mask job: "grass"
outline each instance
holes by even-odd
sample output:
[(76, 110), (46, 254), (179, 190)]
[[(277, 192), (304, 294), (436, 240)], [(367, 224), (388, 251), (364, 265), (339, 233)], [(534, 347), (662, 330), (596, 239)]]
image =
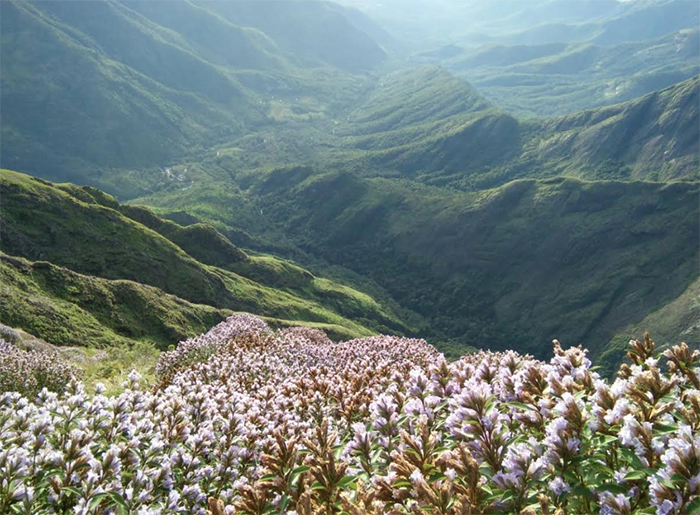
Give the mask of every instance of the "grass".
[(55, 345), (66, 346), (83, 346), (103, 349), (114, 346), (129, 347), (141, 341), (162, 349), (173, 343), (200, 333), (224, 319), (230, 311), (190, 303), (155, 288), (128, 281), (113, 281), (84, 275), (44, 262), (32, 262), (0, 253), (0, 268), (3, 296), (0, 312), (0, 322), (25, 331)]
[[(411, 330), (392, 310), (381, 305), (366, 294), (313, 275), (302, 268), (270, 256), (248, 256), (210, 225), (196, 224), (185, 227), (160, 218), (147, 209), (119, 205), (114, 199), (94, 190), (65, 185), (57, 186), (9, 171), (1, 171), (0, 189), (3, 204), (2, 252), (40, 263), (25, 263), (16, 266), (31, 271), (36, 295), (46, 297), (51, 309), (60, 299), (63, 320), (80, 320), (79, 329), (58, 323), (46, 328), (31, 327), (27, 324), (44, 324), (50, 318), (28, 308), (33, 303), (21, 297), (21, 273), (16, 270), (11, 274), (17, 299), (7, 306), (14, 311), (14, 324), (52, 343), (72, 345), (69, 338), (94, 342), (89, 335), (105, 324), (120, 337), (147, 333), (161, 344), (172, 343), (216, 323), (226, 311), (244, 311), (281, 319), (303, 321), (344, 327), (347, 333), (362, 335), (380, 331), (401, 333)], [(184, 321), (170, 322), (167, 317), (178, 318), (183, 312), (203, 319), (194, 332)], [(99, 336), (92, 345), (109, 340), (111, 334)], [(156, 312), (153, 321), (143, 314)]]

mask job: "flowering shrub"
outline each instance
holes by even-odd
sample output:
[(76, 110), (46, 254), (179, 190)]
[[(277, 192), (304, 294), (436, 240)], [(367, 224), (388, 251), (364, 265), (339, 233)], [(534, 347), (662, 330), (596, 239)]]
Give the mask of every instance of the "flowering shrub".
[(167, 380), (178, 370), (206, 360), (216, 353), (220, 346), (246, 334), (253, 333), (265, 333), (270, 331), (266, 323), (259, 318), (249, 315), (233, 315), (228, 320), (215, 326), (206, 333), (179, 343), (176, 349), (166, 352), (161, 355), (156, 368), (156, 375)]
[(197, 346), (189, 342), (165, 357), (163, 387), (148, 392), (139, 386), (140, 376), (132, 372), (121, 396), (107, 398), (99, 387), (93, 396), (75, 382), (61, 395), (42, 391), (34, 402), (13, 392), (0, 396), (0, 513), (155, 514), (395, 514), (433, 513), (458, 515), (496, 513), (548, 514), (688, 514), (698, 510), (700, 487), (700, 353), (682, 345), (667, 351), (667, 364), (660, 368), (650, 339), (630, 344), (631, 366), (623, 366), (612, 383), (598, 376), (581, 348), (562, 349), (555, 343), (554, 358), (547, 364), (513, 352), (474, 354), (451, 364), (424, 341), (393, 337), (374, 337), (334, 344), (312, 330), (285, 330), (274, 333), (253, 317), (234, 317), (215, 329), (217, 334), (200, 338), (216, 342), (206, 361), (188, 358)]
[(20, 341), (20, 335), (18, 331), (10, 327), (0, 324), (0, 339), (1, 339), (8, 343), (14, 344)]
[(63, 360), (57, 353), (53, 352), (34, 350), (23, 350), (10, 343), (0, 339), (0, 392), (16, 391), (31, 397), (35, 395), (44, 388), (53, 391), (61, 391), (73, 380), (77, 378), (79, 374), (78, 369)]

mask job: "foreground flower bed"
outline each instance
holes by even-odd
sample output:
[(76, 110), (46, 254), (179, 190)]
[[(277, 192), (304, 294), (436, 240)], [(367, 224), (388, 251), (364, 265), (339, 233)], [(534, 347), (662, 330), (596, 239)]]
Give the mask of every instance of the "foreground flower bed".
[(32, 400), (15, 393), (0, 394), (0, 513), (158, 514), (175, 513), (215, 514), (419, 514), (531, 513), (682, 514), (697, 512), (700, 501), (700, 353), (682, 345), (667, 352), (662, 372), (650, 340), (630, 344), (631, 366), (623, 366), (613, 383), (598, 378), (580, 347), (564, 351), (555, 343), (555, 357), (548, 364), (513, 353), (478, 353), (451, 364), (424, 341), (390, 337), (376, 337), (335, 344), (318, 331), (298, 328), (272, 332), (257, 317), (237, 316), (162, 357), (158, 370), (162, 381), (157, 389), (141, 389), (138, 374), (132, 374), (123, 394), (113, 397), (88, 393), (76, 382), (60, 395), (45, 390)]

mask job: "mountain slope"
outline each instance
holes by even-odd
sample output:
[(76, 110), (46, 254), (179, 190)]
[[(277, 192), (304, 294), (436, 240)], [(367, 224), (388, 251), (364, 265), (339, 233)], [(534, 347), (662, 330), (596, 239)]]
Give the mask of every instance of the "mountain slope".
[[(111, 280), (127, 280), (157, 288), (190, 302), (228, 310), (252, 312), (275, 318), (334, 325), (348, 334), (367, 334), (381, 327), (390, 331), (409, 330), (391, 310), (385, 309), (369, 296), (328, 280), (316, 277), (301, 268), (270, 257), (245, 255), (211, 227), (202, 225), (185, 228), (171, 222), (161, 220), (146, 210), (120, 206), (111, 198), (93, 190), (64, 185), (58, 186), (8, 171), (2, 171), (0, 182), (3, 214), (1, 232), (3, 252), (35, 261), (40, 260), (80, 273)], [(156, 232), (136, 220), (141, 220), (161, 233)], [(203, 263), (182, 250), (187, 249)]]
[[(247, 176), (248, 194), (263, 209), (269, 224), (308, 253), (372, 279), (390, 293), (402, 306), (417, 312), (431, 322), (428, 334), (437, 339), (480, 347), (513, 348), (542, 355), (553, 338), (572, 343), (585, 342), (596, 354), (604, 351), (608, 341), (681, 295), (697, 277), (698, 255), (697, 183), (591, 182), (558, 178), (541, 181), (523, 180), (485, 191), (462, 193), (392, 178), (363, 178), (348, 172), (323, 172), (307, 168), (287, 168)], [(172, 194), (160, 203), (156, 197), (145, 200), (161, 208), (188, 209)], [(236, 220), (220, 212), (218, 222), (236, 228)], [(631, 294), (639, 300), (631, 304), (626, 300)], [(644, 329), (654, 333), (654, 323)], [(259, 237), (274, 237), (272, 231)]]
[(422, 57), (423, 60), (436, 61), (473, 84), (493, 102), (513, 113), (543, 116), (565, 115), (576, 111), (627, 101), (666, 87), (696, 75), (700, 72), (699, 32), (697, 27), (689, 24), (687, 28), (661, 38), (619, 43), (613, 46), (606, 46), (589, 42), (565, 43), (559, 42), (536, 45), (524, 45), (520, 40), (511, 45), (498, 44), (460, 50), (445, 58), (430, 54)]
[(271, 2), (195, 3), (185, 0), (154, 2), (103, 0), (92, 2), (7, 0), (1, 7), (2, 137), (5, 144), (1, 165), (59, 180), (68, 180), (100, 186), (127, 196), (142, 194), (162, 179), (163, 171), (174, 160), (203, 151), (215, 142), (280, 122), (279, 109), (326, 118), (362, 86), (363, 77), (352, 75), (383, 63), (385, 52), (351, 20), (362, 16), (323, 2), (281, 3), (271, 11)]
[(691, 79), (633, 101), (619, 105), (546, 121), (541, 126), (546, 134), (541, 138), (537, 152), (543, 160), (568, 160), (571, 168), (592, 169), (606, 161), (611, 160), (627, 167), (629, 176), (634, 179), (651, 178), (658, 180), (698, 179), (700, 129), (698, 112), (700, 99), (700, 76)]
[(304, 0), (292, 3), (285, 0), (268, 0), (264, 2), (253, 0), (243, 0), (235, 2), (225, 2), (206, 0), (197, 0), (196, 4), (215, 12), (231, 22), (239, 25), (254, 27), (268, 35), (293, 59), (303, 66), (316, 66), (326, 64), (352, 72), (370, 69), (382, 63), (386, 57), (384, 50), (368, 35), (367, 31), (378, 33), (381, 29), (373, 27), (371, 21), (359, 13), (350, 11), (334, 3)]
[[(28, 170), (50, 169), (51, 178), (68, 179), (84, 179), (88, 169), (97, 162), (99, 168), (90, 172), (92, 180), (99, 180), (100, 172), (113, 167), (135, 167), (162, 163), (184, 152), (186, 147), (201, 144), (210, 133), (209, 128), (225, 119), (210, 101), (185, 90), (173, 89), (104, 54), (88, 37), (59, 22), (32, 4), (21, 2), (2, 2), (2, 109), (3, 165)], [(42, 2), (41, 7), (64, 5), (64, 3)], [(179, 63), (174, 67), (187, 73), (187, 67)], [(92, 8), (101, 7), (104, 2), (90, 2)], [(229, 82), (224, 77), (218, 76), (220, 85)], [(231, 93), (237, 92), (231, 83)], [(74, 4), (82, 10), (86, 6)]]
[(225, 319), (229, 311), (190, 303), (155, 288), (130, 281), (113, 281), (82, 275), (44, 261), (32, 262), (0, 253), (0, 276), (2, 280), (0, 303), (0, 319), (3, 324), (23, 330), (55, 345), (68, 346), (106, 347), (132, 344), (136, 341), (150, 342), (163, 349), (174, 342), (197, 335), (201, 331)]
[[(462, 189), (481, 189), (496, 186), (517, 178), (542, 178), (560, 175), (591, 179), (694, 180), (698, 178), (700, 128), (699, 101), (700, 75), (668, 88), (629, 102), (567, 116), (536, 121), (521, 121), (501, 111), (489, 109), (441, 118), (431, 125), (423, 124), (417, 131), (411, 128), (368, 134), (350, 140), (345, 144), (359, 146), (363, 151), (354, 155), (350, 152), (339, 153), (338, 161), (356, 159), (365, 166), (366, 172), (388, 176), (397, 173), (429, 183), (456, 185)], [(382, 126), (380, 119), (372, 121), (375, 126)]]

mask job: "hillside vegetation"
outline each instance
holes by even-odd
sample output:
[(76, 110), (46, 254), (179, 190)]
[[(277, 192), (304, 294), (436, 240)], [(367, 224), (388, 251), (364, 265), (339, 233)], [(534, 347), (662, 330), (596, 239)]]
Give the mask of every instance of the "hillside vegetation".
[[(101, 343), (111, 335), (164, 345), (167, 329), (189, 336), (205, 313), (248, 311), (287, 324), (297, 321), (327, 328), (336, 337), (385, 333), (428, 336), (452, 358), (473, 347), (516, 348), (544, 358), (553, 338), (586, 342), (594, 355), (604, 357), (608, 373), (622, 357), (623, 343), (643, 331), (658, 332), (661, 346), (684, 338), (694, 343), (692, 298), (698, 275), (698, 127), (697, 5), (677, 0), (574, 2), (567, 0), (377, 3), (351, 2), (361, 11), (326, 2), (178, 1), (19, 2), (2, 2), (2, 166), (73, 184), (52, 184), (7, 171), (2, 173), (2, 252), (34, 271), (48, 263), (60, 282), (96, 280), (110, 292), (125, 280), (141, 299), (172, 294), (178, 323), (160, 317), (130, 335), (108, 316), (89, 323)], [(42, 280), (33, 285), (33, 295), (66, 302)], [(377, 26), (383, 11), (406, 24)], [(17, 272), (8, 270), (15, 298), (22, 299)], [(419, 31), (439, 14), (441, 33)], [(545, 105), (554, 118), (524, 117), (542, 112)], [(474, 85), (454, 74), (470, 74)]]
[[(19, 351), (0, 339), (0, 392), (23, 381), (10, 366), (23, 363), (27, 375), (43, 379), (51, 372), (50, 390), (35, 395), (37, 380), (21, 393), (5, 394), (0, 414), (8, 429), (0, 433), (0, 443), (8, 456), (27, 456), (0, 469), (6, 492), (0, 499), (0, 512), (46, 513), (58, 505), (66, 511), (90, 506), (93, 510), (125, 512), (171, 512), (260, 515), (294, 512), (304, 515), (439, 513), (443, 515), (462, 515), (469, 512), (588, 515), (594, 513), (657, 513), (691, 515), (700, 508), (700, 488), (697, 484), (700, 413), (700, 352), (682, 344), (660, 354), (649, 337), (630, 343), (628, 353), (633, 366), (623, 365), (613, 382), (601, 377), (581, 347), (564, 348), (556, 341), (552, 360), (545, 362), (515, 353), (480, 352), (451, 363), (423, 340), (383, 336), (333, 343), (321, 332), (302, 327), (275, 331), (256, 316), (233, 316), (199, 337), (181, 342), (175, 350), (162, 354), (157, 365), (159, 383), (151, 387), (135, 370), (124, 380), (124, 392), (109, 397), (101, 383), (90, 389), (71, 381), (69, 367), (44, 353)], [(30, 426), (23, 440), (11, 428)]]
[[(608, 350), (611, 364), (622, 358), (621, 344), (642, 329), (654, 331), (661, 317), (646, 328), (638, 324), (676, 299), (697, 279), (698, 261), (697, 181), (698, 159), (698, 77), (630, 102), (552, 119), (522, 121), (493, 107), (473, 90), (440, 70), (428, 68), (386, 77), (353, 112), (318, 143), (317, 133), (277, 131), (264, 166), (255, 167), (226, 146), (216, 147), (221, 156), (205, 157), (197, 171), (201, 179), (186, 190), (171, 189), (135, 201), (153, 206), (163, 216), (210, 222), (241, 246), (288, 256), (322, 270), (333, 270), (350, 280), (369, 279), (402, 306), (431, 321), (428, 333), (439, 341), (495, 348), (520, 348), (541, 356), (552, 338), (588, 342), (594, 354)], [(695, 341), (687, 304), (673, 334)], [(313, 146), (315, 154), (308, 166), (279, 166), (285, 157), (300, 155)], [(257, 155), (263, 149), (239, 139), (240, 155)], [(416, 110), (401, 110), (400, 98), (408, 98)], [(672, 342), (671, 331), (661, 330), (662, 343)], [(453, 102), (454, 91), (464, 103)]]
[[(3, 212), (1, 231), (6, 298), (0, 322), (23, 329), (51, 343), (92, 346), (105, 344), (116, 334), (113, 342), (146, 339), (161, 346), (210, 326), (229, 311), (248, 311), (285, 321), (306, 321), (339, 336), (366, 335), (378, 330), (407, 331), (407, 327), (391, 309), (383, 307), (368, 295), (312, 274), (292, 264), (267, 256), (248, 256), (212, 227), (204, 224), (186, 227), (159, 218), (146, 209), (119, 205), (114, 199), (94, 189), (52, 184), (3, 169), (0, 178)], [(25, 258), (36, 263), (17, 260), (10, 256)]]
[[(697, 183), (591, 182), (569, 179), (521, 180), (488, 191), (462, 193), (390, 179), (364, 179), (345, 172), (321, 173), (312, 169), (279, 169), (253, 179), (248, 193), (263, 207), (270, 224), (309, 253), (373, 279), (401, 304), (431, 320), (430, 330), (434, 336), (491, 348), (516, 347), (538, 355), (552, 338), (589, 342), (592, 352), (602, 352), (619, 331), (678, 297), (697, 277), (698, 259)], [(234, 231), (236, 220), (220, 210), (216, 222)], [(163, 197), (163, 206), (174, 206), (177, 196)], [(192, 214), (207, 216), (193, 207)], [(159, 205), (155, 197), (148, 202)], [(694, 341), (693, 332), (685, 336)]]
[(462, 50), (448, 59), (427, 56), (421, 60), (439, 62), (457, 75), (471, 82), (493, 102), (513, 112), (528, 115), (558, 115), (567, 114), (583, 109), (623, 102), (669, 86), (698, 74), (700, 67), (697, 57), (700, 31), (690, 23), (687, 28), (658, 39), (620, 43), (613, 46), (603, 46), (593, 42), (525, 45), (521, 40), (510, 45), (500, 44)]

